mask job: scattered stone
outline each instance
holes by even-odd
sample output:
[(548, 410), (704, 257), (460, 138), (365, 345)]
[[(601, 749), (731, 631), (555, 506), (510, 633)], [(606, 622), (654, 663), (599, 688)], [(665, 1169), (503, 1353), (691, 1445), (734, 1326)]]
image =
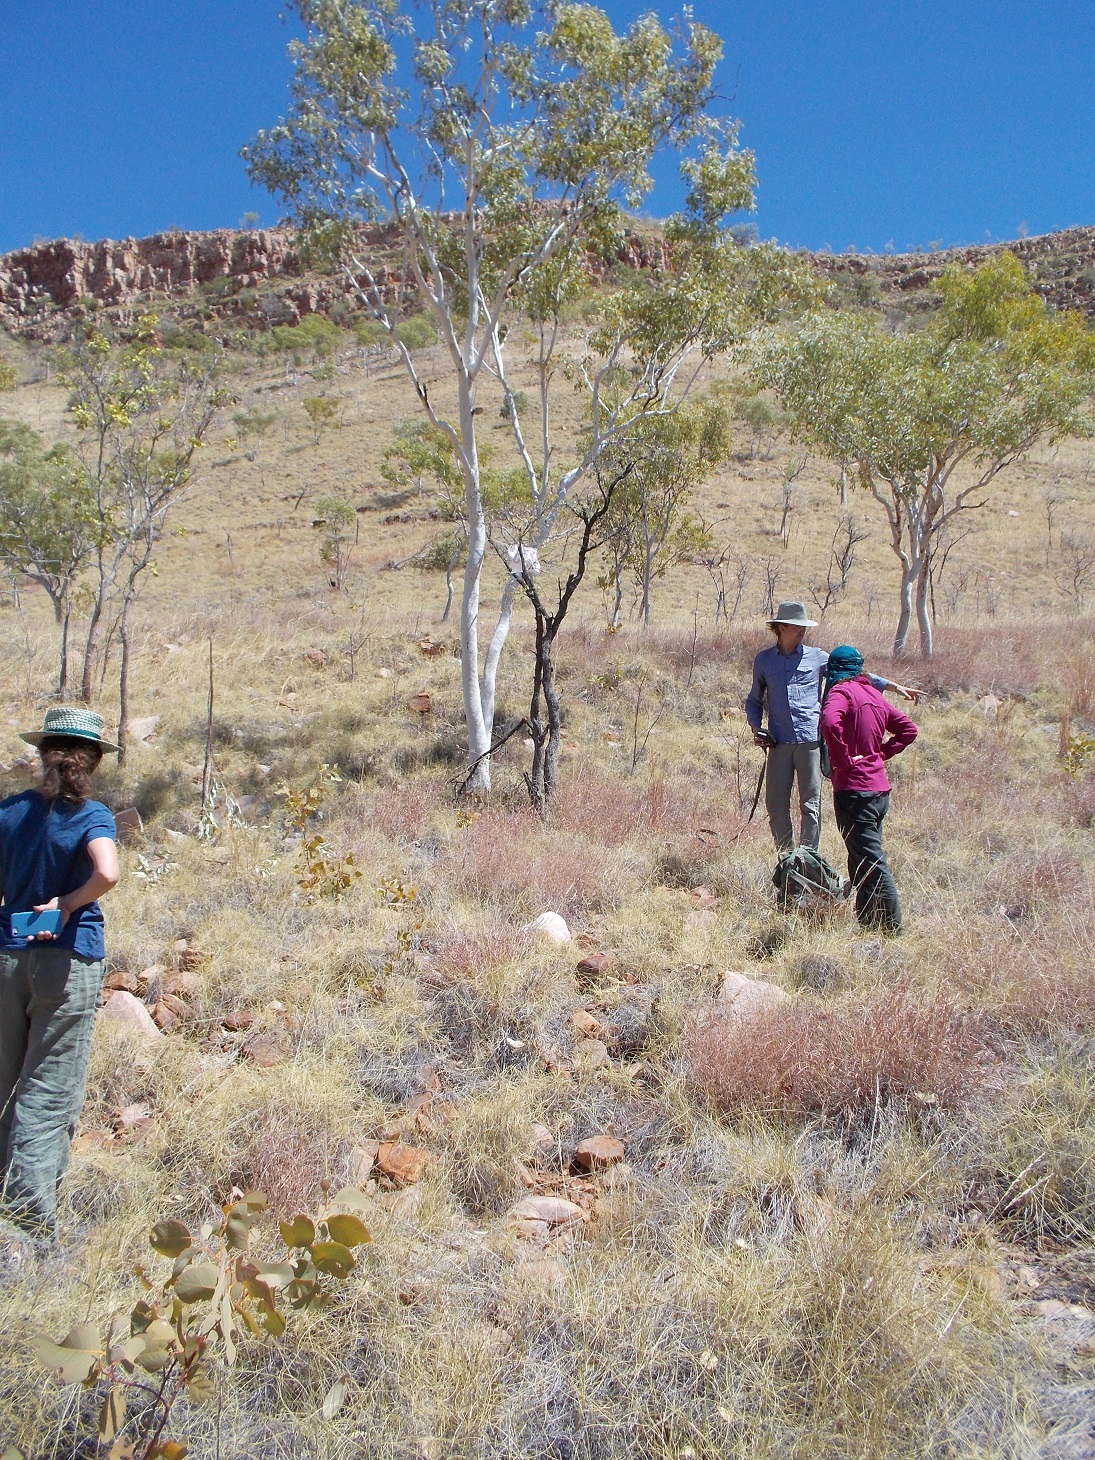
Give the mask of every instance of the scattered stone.
[(143, 833), (143, 822), (137, 809), (131, 807), (118, 811), (115, 815), (115, 823), (117, 840), (124, 845), (132, 842)]
[(436, 657), (445, 654), (447, 650), (446, 644), (435, 640), (431, 636), (427, 635), (418, 641), (418, 648), (425, 655), (431, 657)]
[(171, 995), (177, 996), (182, 999), (195, 999), (201, 996), (201, 981), (195, 972), (187, 970), (178, 970), (167, 975), (162, 981), (161, 987), (165, 998)]
[(170, 992), (164, 992), (157, 1007), (163, 1007), (170, 1011), (177, 1019), (184, 1020), (193, 1016), (193, 1009), (185, 1000)]
[(179, 1016), (161, 999), (152, 1007), (152, 1016), (158, 1028), (165, 1034), (173, 1032), (179, 1028), (181, 1022)]
[(557, 1144), (554, 1135), (544, 1124), (536, 1123), (531, 1128), (530, 1156), (535, 1160), (542, 1160), (550, 1156), (555, 1152)]
[(574, 1063), (576, 1069), (582, 1073), (591, 1073), (601, 1068), (610, 1062), (607, 1046), (602, 1040), (595, 1038), (584, 1038), (576, 1044)]
[(241, 1047), (241, 1054), (260, 1068), (271, 1068), (283, 1063), (289, 1058), (289, 1051), (283, 1037), (275, 1033), (267, 1032), (259, 1032), (249, 1038)]
[(572, 1022), (579, 1035), (588, 1038), (593, 1038), (599, 1035), (602, 1026), (599, 1020), (585, 1009), (580, 1008), (573, 1011), (572, 1016)]
[(384, 680), (391, 677), (391, 670), (386, 667), (380, 667), (375, 672), (374, 678)]
[(100, 1011), (100, 1018), (107, 1020), (116, 1028), (135, 1037), (157, 1041), (163, 1036), (146, 1005), (131, 992), (120, 990), (112, 992)]
[(411, 1185), (417, 1182), (429, 1160), (428, 1153), (419, 1148), (397, 1141), (381, 1143), (376, 1156), (375, 1166), (387, 1177), (401, 1186)]
[(221, 1020), (223, 1027), (231, 1032), (239, 1032), (252, 1028), (256, 1016), (251, 1011), (241, 1010), (230, 1013)]
[(187, 946), (179, 950), (179, 967), (184, 971), (192, 971), (209, 963), (212, 959), (212, 954), (202, 949)]
[(408, 708), (415, 713), (423, 715), (429, 714), (432, 709), (432, 696), (427, 692), (419, 692), (409, 696), (407, 702)]
[(568, 1231), (576, 1231), (589, 1220), (588, 1214), (581, 1206), (564, 1198), (530, 1195), (521, 1199), (511, 1211), (510, 1220), (516, 1227), (519, 1236), (531, 1240), (544, 1240)]
[(563, 946), (571, 941), (571, 933), (566, 921), (558, 914), (550, 911), (541, 914), (525, 926), (525, 930), (540, 933), (557, 946)]
[(122, 970), (112, 970), (105, 978), (103, 987), (105, 992), (124, 991), (135, 995), (139, 990), (138, 980), (132, 973)]
[(382, 1143), (378, 1140), (369, 1140), (361, 1143), (350, 1151), (348, 1160), (350, 1181), (352, 1185), (363, 1186), (369, 1179)]
[(167, 828), (165, 834), (169, 841), (177, 845), (182, 845), (189, 844), (193, 839), (186, 834), (173, 829)]
[(698, 928), (707, 928), (716, 927), (718, 920), (718, 913), (713, 907), (697, 907), (688, 913), (685, 920), (686, 926)]
[(603, 951), (590, 954), (582, 958), (576, 966), (576, 971), (580, 978), (584, 977), (592, 979), (598, 978), (608, 970), (616, 961), (613, 952)]
[(623, 1159), (625, 1152), (624, 1144), (616, 1138), (606, 1134), (602, 1134), (585, 1139), (577, 1146), (574, 1159), (577, 1166), (587, 1172), (604, 1171)]
[(714, 908), (717, 904), (718, 900), (717, 896), (711, 888), (705, 885), (700, 885), (691, 890), (690, 897), (693, 908), (699, 909), (708, 908)]
[(128, 728), (129, 736), (139, 743), (144, 743), (154, 738), (161, 722), (161, 716), (153, 715), (130, 720)]
[(328, 656), (326, 651), (317, 648), (305, 652), (303, 655), (304, 660), (317, 669), (321, 669), (326, 667), (328, 663)]
[(790, 996), (778, 986), (763, 980), (757, 980), (736, 972), (726, 972), (723, 977), (717, 997), (720, 1004), (726, 1005), (734, 1014), (745, 1017), (774, 1008), (788, 1001)]

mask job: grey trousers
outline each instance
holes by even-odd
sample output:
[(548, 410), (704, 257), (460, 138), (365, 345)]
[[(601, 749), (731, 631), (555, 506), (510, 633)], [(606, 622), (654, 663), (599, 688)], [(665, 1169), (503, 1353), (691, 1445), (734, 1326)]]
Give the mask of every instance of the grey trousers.
[(814, 849), (819, 847), (821, 824), (821, 798), (822, 780), (818, 742), (773, 745), (767, 752), (765, 802), (773, 837), (780, 854), (792, 850), (796, 845), (791, 812), (792, 783), (797, 779), (800, 814), (800, 831), (799, 844)]
[(68, 1162), (70, 1144), (83, 1103), (92, 1036), (106, 964), (77, 957), (45, 941), (17, 951), (0, 950), (0, 1201), (5, 1212), (29, 1230), (49, 1234), (55, 1229), (58, 1185)]

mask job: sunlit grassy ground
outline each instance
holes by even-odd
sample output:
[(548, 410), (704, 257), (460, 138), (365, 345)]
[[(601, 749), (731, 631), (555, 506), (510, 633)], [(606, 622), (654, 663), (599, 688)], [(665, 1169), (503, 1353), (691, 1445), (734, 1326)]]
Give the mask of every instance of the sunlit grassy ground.
[[(1080, 1455), (1095, 1373), (1083, 1305), (1095, 1308), (1095, 1140), (1092, 765), (1062, 766), (1061, 717), (1082, 733), (1095, 715), (1095, 628), (1060, 588), (1059, 534), (1091, 520), (1090, 447), (1064, 446), (1009, 479), (959, 552), (966, 584), (939, 608), (940, 640), (915, 748), (898, 762), (887, 839), (909, 927), (894, 943), (861, 934), (845, 914), (820, 924), (778, 916), (770, 897), (771, 846), (765, 826), (745, 821), (759, 767), (739, 715), (759, 628), (764, 560), (779, 568), (777, 596), (802, 596), (822, 572), (839, 506), (823, 465), (807, 472), (786, 550), (776, 534), (785, 442), (769, 462), (737, 460), (705, 489), (703, 509), (750, 565), (736, 622), (715, 626), (708, 574), (689, 565), (659, 584), (653, 631), (610, 634), (592, 582), (560, 641), (566, 729), (560, 798), (546, 824), (526, 809), (520, 736), (499, 755), (489, 803), (458, 802), (462, 747), (458, 660), (418, 649), (422, 634), (450, 642), (440, 575), (384, 568), (407, 557), (439, 524), (392, 522), (378, 459), (407, 397), (394, 378), (338, 375), (347, 424), (314, 447), (297, 400), (316, 385), (248, 369), (238, 389), (276, 399), (284, 417), (254, 460), (217, 446), (140, 603), (133, 714), (161, 716), (157, 735), (101, 780), (111, 806), (138, 805), (146, 826), (106, 907), (112, 968), (133, 974), (177, 961), (177, 939), (202, 953), (183, 1026), (149, 1049), (98, 1028), (87, 1104), (64, 1193), (61, 1248), (53, 1255), (4, 1246), (0, 1438), (32, 1456), (90, 1455), (94, 1397), (55, 1383), (29, 1356), (30, 1338), (131, 1307), (154, 1219), (207, 1220), (234, 1189), (262, 1188), (279, 1216), (318, 1205), (325, 1187), (369, 1180), (367, 1142), (399, 1132), (431, 1157), (419, 1182), (400, 1194), (373, 1190), (372, 1246), (328, 1313), (296, 1318), (279, 1344), (246, 1345), (211, 1406), (179, 1410), (177, 1432), (198, 1456), (862, 1457)], [(48, 697), (55, 639), (41, 603), (28, 590), (0, 611), (8, 649), (0, 669), (8, 764)], [(365, 874), (340, 900), (304, 898), (279, 787), (311, 785), (325, 764), (340, 771), (315, 823), (338, 858), (351, 852)], [(853, 499), (873, 528), (847, 598), (818, 634), (858, 642), (885, 669), (895, 577), (880, 524)], [(366, 511), (347, 593), (326, 586), (308, 499), (339, 486)], [(529, 1189), (577, 1200), (590, 1216), (578, 1235), (529, 1241), (508, 1215)], [(217, 787), (244, 809), (206, 839), (197, 830), (211, 635)], [(774, 982), (793, 1000), (745, 1025), (720, 1019), (714, 995), (727, 969)], [(501, 715), (520, 715), (527, 697), (529, 626), (519, 622), (499, 676)], [(577, 1143), (603, 1132), (624, 1142), (623, 1165), (591, 1178), (573, 1167)], [(60, 428), (62, 399), (45, 383), (4, 402), (32, 424)], [(559, 949), (524, 930), (544, 910), (562, 913), (580, 941)], [(343, 1410), (324, 1422), (322, 1399), (341, 1373), (351, 1380)], [(1057, 511), (1047, 569), (1043, 491), (1075, 498)], [(261, 1033), (277, 1061), (263, 1068), (245, 1049)], [(615, 955), (600, 975), (575, 968), (595, 950)], [(823, 849), (842, 856), (828, 812)], [(149, 1107), (128, 1130), (123, 1110)]]

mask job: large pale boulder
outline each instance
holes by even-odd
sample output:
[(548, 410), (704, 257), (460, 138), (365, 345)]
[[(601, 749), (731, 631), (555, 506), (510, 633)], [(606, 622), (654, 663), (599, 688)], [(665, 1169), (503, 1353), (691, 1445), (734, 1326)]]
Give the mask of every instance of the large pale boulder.
[(116, 1030), (136, 1038), (157, 1041), (163, 1038), (163, 1034), (156, 1024), (146, 1004), (133, 994), (124, 990), (112, 991), (100, 1011), (100, 1018)]
[(537, 932), (559, 947), (571, 942), (572, 936), (569, 928), (562, 916), (554, 912), (549, 911), (543, 913), (526, 925), (526, 931)]
[(724, 974), (717, 996), (719, 1004), (729, 1011), (742, 1017), (747, 1017), (773, 1009), (789, 1001), (790, 995), (776, 985), (763, 980), (754, 979), (740, 973), (729, 971)]

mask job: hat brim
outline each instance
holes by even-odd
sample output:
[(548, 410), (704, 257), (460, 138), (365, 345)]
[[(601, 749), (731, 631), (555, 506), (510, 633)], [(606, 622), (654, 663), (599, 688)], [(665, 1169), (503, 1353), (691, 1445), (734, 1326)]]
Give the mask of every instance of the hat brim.
[(39, 749), (44, 739), (65, 739), (86, 741), (90, 745), (95, 745), (105, 753), (118, 752), (120, 748), (117, 744), (95, 736), (85, 734), (72, 730), (51, 732), (35, 731), (20, 734), (21, 740)]
[(815, 621), (807, 619), (785, 619), (773, 618), (766, 620), (767, 624), (773, 626), (781, 624), (789, 626), (808, 628), (818, 626), (819, 621)]

